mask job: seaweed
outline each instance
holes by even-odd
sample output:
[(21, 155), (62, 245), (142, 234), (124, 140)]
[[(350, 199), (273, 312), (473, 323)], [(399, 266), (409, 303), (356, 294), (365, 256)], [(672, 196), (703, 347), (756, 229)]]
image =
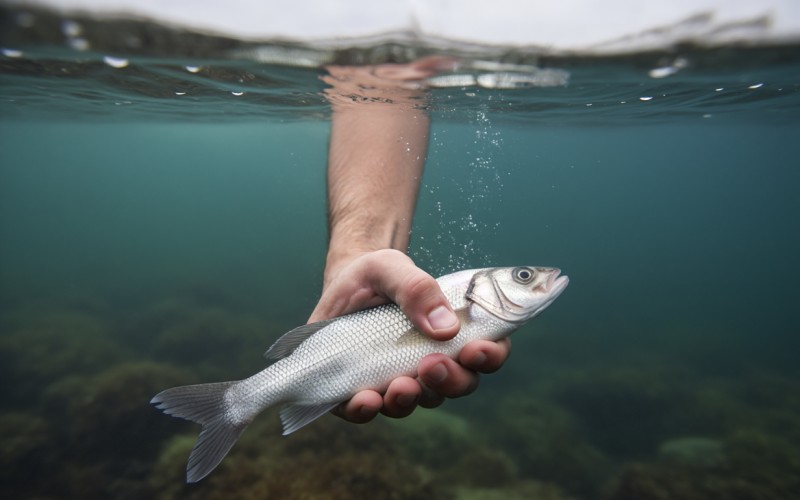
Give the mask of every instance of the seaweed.
[(575, 415), (585, 430), (586, 439), (607, 453), (619, 458), (646, 456), (654, 452), (659, 442), (676, 432), (677, 427), (683, 431), (683, 426), (675, 423), (684, 418), (683, 409), (691, 406), (686, 402), (691, 398), (684, 390), (669, 383), (665, 377), (648, 371), (626, 369), (606, 370), (588, 371), (575, 377), (554, 390), (554, 400)]
[(54, 438), (54, 433), (49, 422), (45, 419), (35, 414), (19, 412), (10, 412), (0, 416), (0, 475), (0, 492), (6, 498), (14, 497), (18, 493), (27, 489), (30, 485), (42, 481), (57, 464), (47, 452)]
[(599, 484), (610, 474), (611, 461), (604, 453), (584, 440), (573, 418), (549, 400), (511, 394), (495, 409), (496, 423), (490, 430), (491, 439), (512, 454), (517, 463), (522, 477), (546, 481), (561, 485), (567, 492), (580, 495), (593, 496)]
[(275, 409), (257, 418), (218, 469), (199, 484), (185, 485), (186, 459), (196, 439), (197, 425), (165, 417), (147, 404), (154, 394), (169, 386), (248, 375), (263, 366), (261, 353), (286, 328), (221, 304), (212, 292), (202, 300), (183, 296), (164, 299), (140, 309), (110, 309), (101, 301), (73, 299), (68, 307), (57, 303), (18, 304), (0, 316), (0, 374), (14, 383), (3, 385), (5, 411), (0, 417), (0, 496), (50, 498), (305, 498), (338, 499), (365, 497), (400, 499), (435, 498), (473, 500), (538, 498), (542, 499), (603, 498), (609, 500), (790, 498), (800, 487), (800, 429), (798, 383), (789, 376), (754, 367), (735, 376), (713, 378), (666, 360), (623, 367), (597, 362), (575, 369), (566, 364), (560, 370), (543, 371), (532, 389), (506, 375), (494, 378), (476, 398), (434, 410), (421, 410), (401, 421), (382, 418), (360, 427), (325, 416), (290, 437), (282, 437)]
[(216, 471), (198, 485), (183, 485), (186, 457), (194, 440), (184, 436), (173, 437), (161, 453), (149, 485), (159, 498), (172, 498), (176, 496), (199, 499), (229, 499), (234, 490), (237, 498), (321, 498), (328, 499), (373, 498), (406, 499), (449, 498), (449, 494), (407, 454), (392, 436), (391, 428), (381, 424), (356, 427), (335, 419), (321, 419), (290, 438), (283, 438), (278, 431), (277, 420), (263, 417), (255, 421)]
[(126, 359), (129, 354), (111, 338), (108, 327), (102, 319), (82, 313), (59, 310), (54, 310), (26, 317), (0, 338), (0, 377), (14, 383), (3, 384), (0, 395), (0, 404), (10, 407), (28, 406), (35, 403), (43, 390), (48, 384), (63, 377), (79, 374), (90, 374)]

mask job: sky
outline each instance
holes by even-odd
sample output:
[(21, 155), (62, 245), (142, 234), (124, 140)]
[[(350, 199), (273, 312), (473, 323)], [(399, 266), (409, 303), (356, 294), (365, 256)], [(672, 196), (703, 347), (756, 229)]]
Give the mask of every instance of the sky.
[(491, 0), (398, 0), (377, 2), (373, 0), (324, 1), (294, 0), (290, 2), (267, 0), (93, 0), (0, 0), (9, 5), (41, 5), (67, 13), (89, 13), (97, 16), (138, 17), (204, 32), (249, 40), (267, 40), (282, 39), (314, 41), (372, 36), (393, 31), (413, 31), (421, 35), (488, 44), (543, 47), (554, 51), (591, 52), (621, 52), (654, 48), (692, 39), (713, 45), (743, 39), (758, 43), (770, 43), (800, 40), (800, 2), (792, 0), (761, 0), (757, 2), (738, 0), (645, 0), (634, 2), (627, 0)]

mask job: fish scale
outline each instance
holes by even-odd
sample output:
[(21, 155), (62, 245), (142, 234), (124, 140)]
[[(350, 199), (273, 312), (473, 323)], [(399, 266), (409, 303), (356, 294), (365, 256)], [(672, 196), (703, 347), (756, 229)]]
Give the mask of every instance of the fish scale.
[(462, 271), (441, 277), (437, 281), (461, 323), (460, 331), (452, 340), (436, 342), (420, 333), (396, 304), (387, 304), (326, 321), (298, 327), (278, 339), (265, 355), (272, 365), (245, 380), (177, 387), (160, 392), (150, 401), (165, 413), (201, 423), (202, 430), (190, 455), (187, 467), (187, 482), (197, 482), (212, 471), (224, 457), (250, 422), (267, 407), (283, 405), (280, 413), (284, 435), (290, 434), (323, 415), (361, 390), (384, 391), (392, 380), (401, 376), (416, 377), (419, 361), (429, 354), (441, 353), (455, 359), (466, 344), (474, 340), (497, 340), (505, 337), (547, 307), (566, 287), (568, 280), (557, 268), (518, 267), (514, 268), (493, 268)]

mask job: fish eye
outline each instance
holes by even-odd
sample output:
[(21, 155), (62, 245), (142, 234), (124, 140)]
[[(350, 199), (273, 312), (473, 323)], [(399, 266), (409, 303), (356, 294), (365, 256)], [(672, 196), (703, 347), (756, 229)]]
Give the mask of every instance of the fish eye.
[(515, 281), (521, 284), (528, 284), (532, 282), (534, 278), (534, 273), (531, 269), (523, 267), (513, 269), (513, 277)]

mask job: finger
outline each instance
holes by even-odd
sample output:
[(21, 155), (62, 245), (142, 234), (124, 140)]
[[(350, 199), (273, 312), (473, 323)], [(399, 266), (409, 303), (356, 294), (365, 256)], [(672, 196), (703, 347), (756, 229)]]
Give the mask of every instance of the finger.
[(356, 394), (349, 400), (336, 407), (332, 412), (335, 415), (354, 423), (365, 423), (370, 421), (375, 418), (382, 408), (383, 403), (383, 399), (379, 393), (369, 390), (365, 390)]
[(393, 418), (402, 418), (411, 414), (416, 407), (421, 397), (422, 389), (420, 385), (415, 379), (408, 377), (400, 377), (393, 380), (390, 384), (384, 396), (382, 413)]
[(419, 406), (430, 409), (438, 407), (445, 401), (445, 397), (430, 388), (421, 379), (417, 381), (421, 385), (422, 393), (419, 402)]
[(417, 267), (410, 258), (401, 252), (394, 250), (383, 250), (370, 254), (366, 259), (368, 263), (367, 273), (368, 279), (374, 288), (397, 304), (422, 333), (436, 340), (449, 340), (457, 334), (460, 327), (459, 321), (435, 279)]
[(479, 374), (466, 369), (453, 360), (442, 354), (433, 354), (421, 359), (418, 368), (419, 376), (428, 387), (445, 397), (452, 398), (464, 396), (471, 393), (477, 388), (479, 381)]
[(510, 340), (506, 338), (496, 342), (481, 340), (473, 341), (464, 346), (459, 354), (459, 361), (462, 366), (471, 370), (483, 373), (492, 373), (500, 369), (510, 354)]

